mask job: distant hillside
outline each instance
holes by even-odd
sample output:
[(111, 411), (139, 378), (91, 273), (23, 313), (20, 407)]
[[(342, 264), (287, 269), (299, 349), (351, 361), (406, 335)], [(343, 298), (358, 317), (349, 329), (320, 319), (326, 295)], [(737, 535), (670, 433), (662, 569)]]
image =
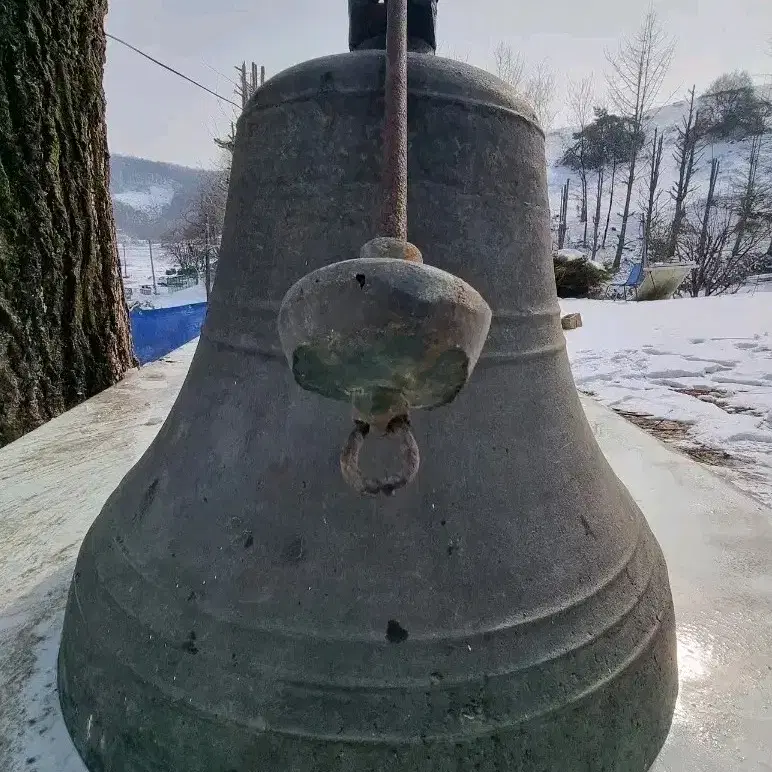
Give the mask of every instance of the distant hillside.
[[(682, 100), (653, 111), (649, 114), (645, 127), (647, 139), (639, 160), (639, 171), (632, 203), (625, 260), (637, 259), (641, 248), (639, 218), (644, 202), (648, 181), (650, 146), (655, 127), (664, 138), (664, 148), (660, 181), (661, 205), (666, 209), (670, 204), (670, 192), (678, 180), (678, 168), (674, 155), (677, 131), (688, 111), (688, 103)], [(579, 194), (581, 186), (578, 172), (560, 165), (560, 160), (572, 141), (574, 129), (564, 128), (547, 134), (546, 147), (550, 206), (554, 225), (560, 208), (561, 192), (566, 180), (570, 180), (570, 200), (566, 246), (577, 247), (582, 240), (583, 226), (579, 221)], [(752, 140), (715, 142), (706, 145), (696, 165), (690, 202), (704, 197), (708, 185), (711, 158), (720, 160), (721, 175), (718, 187), (719, 195), (747, 174), (747, 164)], [(606, 250), (601, 251), (599, 260), (603, 261), (613, 258), (624, 200), (625, 186), (625, 171), (617, 176), (609, 239)], [(760, 180), (772, 185), (772, 133), (763, 149), (759, 171)], [(595, 175), (591, 173), (589, 184), (589, 202), (591, 208), (595, 201)], [(759, 96), (772, 101), (772, 90), (765, 87), (758, 89)], [(604, 201), (603, 218), (604, 223), (606, 202)]]
[(117, 229), (121, 238), (159, 240), (185, 212), (199, 187), (213, 173), (207, 170), (191, 168), (133, 157), (114, 154), (111, 158), (111, 188)]

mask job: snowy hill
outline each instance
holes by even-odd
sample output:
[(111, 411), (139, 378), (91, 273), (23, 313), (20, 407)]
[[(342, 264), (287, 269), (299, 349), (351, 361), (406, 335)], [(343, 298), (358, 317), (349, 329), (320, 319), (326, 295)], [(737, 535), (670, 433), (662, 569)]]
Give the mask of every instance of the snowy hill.
[[(689, 103), (682, 100), (655, 110), (649, 114), (646, 127), (646, 141), (640, 155), (637, 176), (637, 188), (633, 194), (629, 224), (627, 258), (631, 260), (640, 253), (639, 222), (648, 185), (649, 161), (655, 127), (665, 137), (660, 181), (661, 203), (665, 209), (671, 204), (669, 193), (677, 183), (678, 167), (674, 154), (678, 128), (688, 114)], [(568, 229), (566, 246), (577, 246), (582, 241), (584, 226), (579, 220), (579, 195), (581, 187), (578, 172), (558, 164), (565, 151), (573, 142), (574, 128), (564, 128), (548, 134), (546, 148), (550, 204), (554, 216), (560, 211), (561, 192), (566, 180), (570, 179), (570, 198), (568, 216)], [(716, 142), (705, 147), (701, 160), (695, 167), (692, 202), (705, 196), (709, 181), (711, 158), (718, 158), (720, 162), (719, 195), (746, 172), (751, 143), (749, 139), (735, 142)], [(614, 201), (606, 250), (600, 253), (599, 259), (605, 260), (613, 256), (624, 202), (627, 169), (622, 169), (618, 174), (614, 190)], [(762, 157), (760, 173), (772, 182), (772, 134), (770, 134), (766, 154)], [(596, 176), (590, 173), (588, 185), (589, 189), (590, 231), (594, 212)], [(772, 97), (772, 89), (760, 89), (760, 95), (768, 99)], [(603, 208), (603, 226), (608, 198), (606, 192)]]
[(158, 240), (186, 210), (200, 185), (212, 173), (206, 170), (191, 168), (115, 154), (111, 159), (111, 187), (117, 228), (121, 238), (146, 239)]

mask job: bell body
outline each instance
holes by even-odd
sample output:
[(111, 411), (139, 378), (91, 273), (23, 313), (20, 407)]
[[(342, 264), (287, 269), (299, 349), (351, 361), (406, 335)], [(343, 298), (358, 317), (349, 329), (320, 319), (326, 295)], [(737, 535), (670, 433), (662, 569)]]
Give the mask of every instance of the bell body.
[[(530, 111), (497, 78), (458, 62), (410, 54), (409, 238), (429, 263), (468, 281), (494, 310), (490, 334), (471, 380), (450, 406), (412, 415), (423, 463), (416, 482), (391, 499), (366, 500), (348, 488), (337, 469), (340, 446), (351, 425), (351, 407), (298, 388), (279, 343), (276, 317), (282, 297), (303, 276), (330, 263), (355, 257), (377, 230), (385, 59), (382, 51), (363, 51), (311, 61), (278, 75), (258, 92), (239, 122), (218, 276), (202, 336), (179, 399), (151, 447), (112, 495), (84, 541), (70, 593), (59, 660), (60, 703), (74, 741), (91, 772), (494, 772), (641, 772), (651, 766), (669, 730), (677, 689), (673, 608), (664, 557), (641, 513), (600, 452), (581, 408), (567, 361), (552, 270), (543, 134)], [(379, 470), (393, 448), (372, 443)]]

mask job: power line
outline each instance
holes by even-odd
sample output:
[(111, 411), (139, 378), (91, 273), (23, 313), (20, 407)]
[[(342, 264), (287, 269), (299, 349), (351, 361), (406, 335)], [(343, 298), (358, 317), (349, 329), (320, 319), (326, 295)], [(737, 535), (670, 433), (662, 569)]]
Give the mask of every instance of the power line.
[(106, 32), (107, 37), (123, 45), (163, 68), (169, 71), (201, 89), (221, 100), (239, 108), (239, 105), (227, 98), (220, 95), (178, 71), (138, 49), (132, 45), (111, 34)]
[(239, 88), (239, 84), (220, 71), (203, 61), (202, 64), (216, 74), (220, 76), (237, 89)]

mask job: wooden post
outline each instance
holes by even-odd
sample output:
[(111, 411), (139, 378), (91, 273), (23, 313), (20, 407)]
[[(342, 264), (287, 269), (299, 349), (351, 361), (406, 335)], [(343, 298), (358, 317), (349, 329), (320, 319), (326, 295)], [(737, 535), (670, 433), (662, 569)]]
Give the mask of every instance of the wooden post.
[(247, 70), (246, 66), (246, 62), (243, 62), (240, 69), (241, 81), (241, 91), (242, 109), (245, 109), (249, 97), (248, 93)]
[(596, 200), (596, 209), (593, 221), (593, 235), (592, 258), (594, 260), (598, 252), (599, 246), (599, 229), (601, 217), (602, 200), (604, 187), (605, 169), (602, 165), (598, 170), (597, 175)]
[(569, 197), (569, 190), (570, 180), (567, 180), (562, 191), (561, 204), (560, 219), (558, 233), (558, 248), (560, 251), (564, 247), (567, 228), (567, 213)]
[(151, 269), (153, 288), (153, 294), (156, 295), (158, 294), (156, 283), (156, 279), (154, 267), (153, 251), (152, 246), (152, 241), (148, 240), (150, 256)]
[(209, 222), (207, 217), (205, 225), (205, 283), (206, 299), (208, 304), (210, 295), (211, 285), (210, 253), (210, 237)]

